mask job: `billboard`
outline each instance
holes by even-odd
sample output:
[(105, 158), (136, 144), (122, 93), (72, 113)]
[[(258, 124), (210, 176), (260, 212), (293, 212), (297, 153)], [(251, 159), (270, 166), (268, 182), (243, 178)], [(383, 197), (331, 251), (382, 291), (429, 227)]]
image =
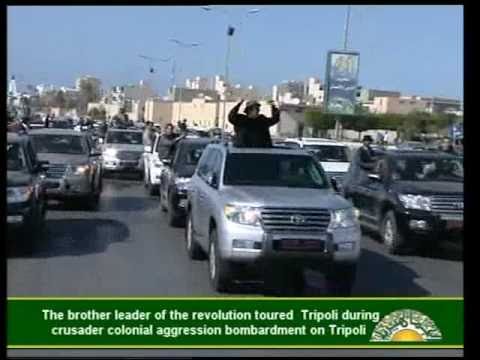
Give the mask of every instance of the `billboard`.
[(327, 55), (327, 60), (325, 96), (325, 111), (330, 113), (341, 114), (354, 114), (356, 99), (356, 95), (358, 83), (359, 65), (359, 53), (354, 51), (346, 51), (330, 50)]

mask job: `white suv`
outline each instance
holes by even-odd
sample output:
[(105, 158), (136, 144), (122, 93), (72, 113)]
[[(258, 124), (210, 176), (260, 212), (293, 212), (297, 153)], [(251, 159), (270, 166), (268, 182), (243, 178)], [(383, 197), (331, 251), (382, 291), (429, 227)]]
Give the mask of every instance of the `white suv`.
[(150, 195), (158, 195), (161, 181), (161, 173), (165, 170), (166, 166), (164, 160), (168, 157), (169, 147), (167, 146), (162, 146), (161, 141), (161, 135), (157, 133), (155, 136), (153, 143), (152, 141), (153, 146), (145, 146), (144, 159), (144, 180), (145, 186)]
[(351, 150), (346, 144), (329, 139), (317, 138), (303, 138), (299, 139), (291, 138), (287, 138), (283, 143), (284, 146), (303, 149), (312, 152), (316, 158), (321, 164), (328, 176), (335, 179), (339, 185), (342, 183), (344, 177), (348, 171), (351, 160)]

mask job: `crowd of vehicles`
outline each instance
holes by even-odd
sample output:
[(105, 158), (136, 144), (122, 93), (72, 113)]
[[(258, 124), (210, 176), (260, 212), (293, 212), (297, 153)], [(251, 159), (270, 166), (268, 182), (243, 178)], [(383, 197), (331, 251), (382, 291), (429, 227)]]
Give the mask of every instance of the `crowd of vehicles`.
[(389, 252), (396, 254), (408, 245), (431, 249), (443, 238), (463, 239), (463, 157), (416, 147), (411, 144), (394, 148), (375, 146), (376, 167), (369, 173), (360, 167), (355, 146), (327, 139), (308, 138), (279, 140), (272, 148), (238, 148), (232, 145), (228, 137), (221, 138), (217, 131), (204, 132), (188, 131), (170, 143), (164, 143), (159, 132), (155, 133), (151, 144), (144, 144), (144, 132), (138, 126), (123, 128), (109, 127), (103, 137), (94, 131), (78, 131), (71, 128), (52, 128), (36, 129), (27, 135), (8, 134), (8, 189), (7, 196), (9, 230), (19, 229), (31, 238), (43, 229), (48, 200), (79, 201), (89, 209), (97, 209), (102, 191), (103, 177), (110, 173), (137, 173), (142, 179), (150, 196), (158, 195), (160, 209), (165, 212), (170, 226), (185, 226), (185, 250), (192, 260), (208, 259), (210, 283), (216, 291), (226, 291), (238, 280), (261, 277), (269, 290), (283, 289), (297, 294), (303, 292), (305, 267), (323, 272), (329, 295), (348, 296), (354, 287), (357, 263), (360, 257), (362, 230), (377, 233)]

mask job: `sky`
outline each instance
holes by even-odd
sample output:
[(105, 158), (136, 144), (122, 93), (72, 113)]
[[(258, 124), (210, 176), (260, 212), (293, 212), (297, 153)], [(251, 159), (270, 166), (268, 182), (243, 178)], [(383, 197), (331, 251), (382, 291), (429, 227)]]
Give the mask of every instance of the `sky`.
[[(229, 21), (237, 26), (232, 39), (229, 72), (232, 83), (257, 86), (267, 91), (274, 85), (286, 80), (303, 80), (312, 75), (324, 80), (327, 50), (342, 48), (347, 6), (301, 5), (213, 6), (209, 12), (194, 6), (8, 6), (7, 63), (9, 76), (16, 75), (18, 85), (45, 83), (60, 86), (73, 86), (77, 77), (88, 74), (100, 78), (105, 87), (121, 84), (136, 83), (142, 79), (149, 81), (160, 94), (165, 94), (171, 80), (171, 63), (144, 60), (139, 55), (161, 58), (175, 57), (177, 61), (177, 84), (183, 83), (187, 77), (224, 75), (227, 43), (226, 28)], [(463, 7), (450, 5), (404, 6), (373, 5), (369, 6), (352, 6), (348, 48), (360, 52), (360, 85), (369, 88), (401, 91), (404, 95), (425, 95), (444, 96), (463, 99)], [(172, 38), (201, 45), (194, 48), (180, 48), (170, 41)], [(243, 16), (252, 8), (261, 9), (259, 13)], [(151, 64), (156, 70), (155, 75), (148, 72)]]

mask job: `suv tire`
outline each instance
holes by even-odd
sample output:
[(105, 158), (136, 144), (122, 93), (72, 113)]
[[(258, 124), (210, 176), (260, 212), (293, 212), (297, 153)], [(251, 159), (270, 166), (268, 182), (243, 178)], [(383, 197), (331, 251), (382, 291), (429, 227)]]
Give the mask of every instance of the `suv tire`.
[(221, 259), (218, 250), (218, 238), (217, 231), (215, 227), (213, 227), (210, 232), (209, 241), (209, 252), (208, 256), (209, 272), (209, 277), (211, 285), (216, 292), (226, 292), (230, 288), (231, 284), (231, 270), (229, 264), (225, 261)]
[(381, 229), (381, 236), (384, 243), (387, 248), (387, 251), (391, 254), (398, 254), (404, 244), (404, 237), (399, 228), (396, 220), (394, 212), (390, 210), (386, 212), (386, 213), (382, 220)]
[(332, 296), (336, 296), (345, 297), (351, 296), (352, 291), (355, 281), (357, 268), (356, 264), (348, 264), (346, 265), (339, 265), (333, 266), (325, 276), (328, 295)]
[(168, 200), (167, 209), (168, 224), (173, 227), (179, 227), (181, 224), (181, 218), (178, 217), (173, 210), (170, 205), (172, 204)]
[(188, 255), (190, 259), (195, 260), (205, 260), (205, 255), (196, 240), (194, 233), (191, 213), (189, 210), (187, 217), (187, 223), (185, 229), (185, 244)]

